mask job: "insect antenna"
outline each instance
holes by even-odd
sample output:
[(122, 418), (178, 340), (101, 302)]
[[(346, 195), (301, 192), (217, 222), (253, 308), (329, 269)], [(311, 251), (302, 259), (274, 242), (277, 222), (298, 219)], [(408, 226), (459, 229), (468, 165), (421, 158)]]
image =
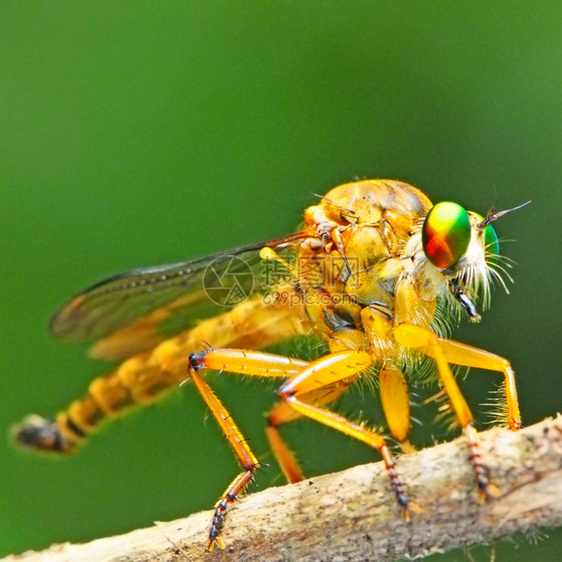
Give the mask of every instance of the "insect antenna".
[(520, 209), (526, 206), (532, 202), (528, 201), (513, 208), (497, 212), (495, 211), (494, 206), (489, 210), (486, 217), (476, 227), (481, 230), (495, 221), (502, 216), (506, 215), (506, 214)]

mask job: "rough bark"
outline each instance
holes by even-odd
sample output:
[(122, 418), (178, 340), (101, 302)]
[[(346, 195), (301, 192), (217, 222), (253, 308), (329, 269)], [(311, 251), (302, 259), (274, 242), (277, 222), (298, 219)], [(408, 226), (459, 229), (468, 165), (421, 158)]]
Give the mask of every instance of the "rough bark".
[(562, 525), (562, 417), (558, 416), (517, 432), (495, 429), (481, 434), (481, 451), (492, 481), (499, 491), (498, 497), (480, 505), (476, 500), (474, 478), (467, 444), (463, 438), (399, 458), (399, 469), (408, 486), (409, 495), (422, 509), (407, 522), (401, 519), (382, 463), (369, 464), (295, 484), (250, 494), (230, 511), (224, 534), (225, 551), (206, 552), (210, 512), (198, 513), (183, 519), (80, 545), (66, 544), (53, 546), (46, 551), (6, 557), (3, 562), (57, 562), (89, 560), (100, 562), (233, 560), (241, 561), (327, 561), (394, 560), (401, 557), (420, 557), (432, 553), (489, 541), (541, 526), (552, 527)]

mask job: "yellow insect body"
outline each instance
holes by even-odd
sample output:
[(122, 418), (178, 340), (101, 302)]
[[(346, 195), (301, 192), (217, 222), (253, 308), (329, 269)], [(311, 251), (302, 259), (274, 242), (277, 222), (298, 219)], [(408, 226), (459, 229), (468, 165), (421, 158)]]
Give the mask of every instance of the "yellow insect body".
[[(116, 370), (92, 382), (86, 395), (76, 400), (52, 422), (32, 415), (16, 429), (16, 440), (29, 447), (60, 452), (72, 451), (102, 420), (117, 415), (137, 403), (148, 402), (190, 377), (227, 437), (243, 468), (216, 504), (208, 546), (223, 545), (221, 534), (229, 507), (252, 480), (259, 463), (231, 417), (201, 375), (207, 369), (280, 379), (279, 400), (267, 417), (267, 437), (282, 470), (290, 483), (305, 477), (278, 429), (304, 415), (360, 440), (381, 452), (394, 492), (404, 517), (409, 517), (410, 504), (385, 437), (330, 410), (328, 406), (360, 376), (376, 377), (388, 426), (394, 438), (407, 450), (410, 421), (408, 384), (410, 375), (416, 368), (415, 357), (426, 356), (435, 360), (438, 379), (470, 443), (479, 493), (483, 499), (492, 489), (481, 460), (472, 415), (449, 368), (449, 363), (499, 371), (504, 377), (507, 423), (513, 431), (521, 425), (513, 372), (507, 359), (445, 338), (449, 319), (466, 312), (472, 321), (480, 320), (475, 303), (480, 293), (488, 303), (491, 278), (500, 276), (495, 268), (499, 244), (490, 224), (501, 214), (490, 213), (484, 218), (448, 201), (434, 206), (420, 190), (398, 181), (372, 180), (346, 184), (331, 190), (319, 203), (306, 209), (303, 229), (297, 234), (190, 262), (133, 271), (101, 282), (70, 300), (52, 319), (51, 331), (62, 340), (94, 343), (91, 352), (94, 357), (125, 360)], [(327, 340), (330, 352), (313, 362), (269, 354), (257, 350), (293, 337), (313, 333)]]

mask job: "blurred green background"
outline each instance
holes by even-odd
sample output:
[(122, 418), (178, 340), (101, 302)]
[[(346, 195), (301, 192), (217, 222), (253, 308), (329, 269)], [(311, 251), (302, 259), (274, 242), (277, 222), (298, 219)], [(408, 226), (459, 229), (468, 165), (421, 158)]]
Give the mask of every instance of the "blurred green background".
[[(300, 222), (303, 209), (331, 187), (358, 177), (395, 177), (420, 187), (433, 201), (451, 199), (484, 214), (495, 201), (501, 210), (532, 199), (532, 206), (504, 218), (497, 226), (507, 256), (517, 261), (509, 296), (499, 289), (480, 326), (464, 325), (455, 337), (508, 357), (516, 368), (524, 423), (530, 424), (559, 411), (562, 392), (561, 364), (560, 235), (562, 116), (562, 3), (554, 1), (426, 2), (169, 1), (27, 2), (3, 0), (0, 6), (0, 332), (0, 429), (6, 436), (10, 427), (31, 411), (50, 416), (86, 389), (89, 380), (110, 367), (85, 359), (83, 348), (52, 342), (45, 327), (52, 312), (69, 296), (105, 276), (135, 267), (178, 261), (292, 232)], [(22, 453), (3, 438), (0, 442), (0, 555), (65, 541), (84, 541), (210, 508), (238, 469), (228, 447), (189, 384), (164, 402), (110, 425), (74, 457), (57, 461)], [(268, 468), (258, 476), (259, 488), (283, 481), (267, 453), (262, 414), (274, 400), (273, 387), (215, 378), (213, 383)], [(370, 451), (326, 429), (304, 422), (287, 431), (310, 476), (376, 458)], [(554, 531), (495, 545), (499, 560), (558, 559), (562, 533)], [(476, 405), (499, 377), (475, 371), (463, 384), (480, 419), (486, 420), (486, 407)], [(466, 560), (464, 552), (434, 558), (441, 560)], [(416, 430), (422, 441), (433, 433), (426, 425)], [(476, 549), (476, 555), (487, 561), (490, 549)]]

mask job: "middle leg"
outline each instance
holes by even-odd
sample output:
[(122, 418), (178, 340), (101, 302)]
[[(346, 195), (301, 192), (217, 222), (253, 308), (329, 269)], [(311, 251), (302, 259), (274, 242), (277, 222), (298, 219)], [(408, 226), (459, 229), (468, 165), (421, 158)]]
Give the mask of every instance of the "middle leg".
[(380, 452), (386, 467), (391, 483), (404, 518), (409, 520), (409, 501), (406, 494), (404, 483), (400, 477), (390, 450), (383, 436), (361, 424), (355, 423), (344, 417), (310, 402), (310, 397), (321, 396), (316, 393), (323, 388), (329, 388), (338, 383), (356, 378), (359, 373), (369, 367), (373, 363), (370, 354), (362, 351), (347, 350), (330, 354), (313, 362), (299, 373), (295, 375), (282, 385), (279, 392), (283, 404), (290, 406), (294, 411), (301, 415), (306, 416), (363, 442)]

